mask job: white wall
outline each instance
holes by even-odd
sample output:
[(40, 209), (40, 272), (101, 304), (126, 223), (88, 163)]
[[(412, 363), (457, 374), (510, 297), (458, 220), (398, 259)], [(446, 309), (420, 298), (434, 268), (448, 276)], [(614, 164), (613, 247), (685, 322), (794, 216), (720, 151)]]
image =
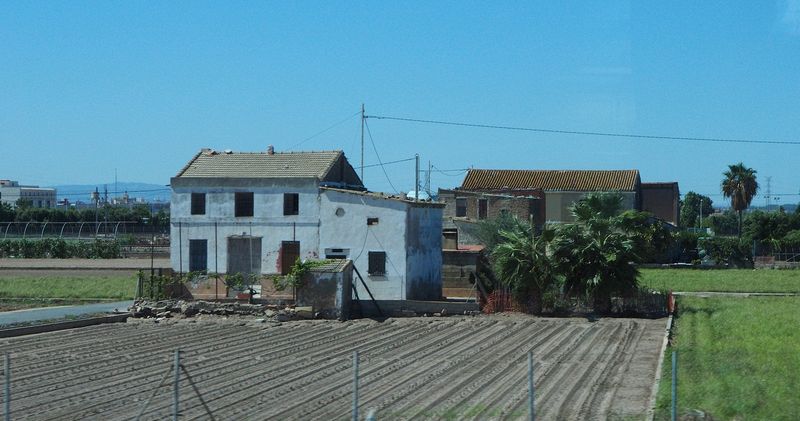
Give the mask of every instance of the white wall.
[[(321, 195), (320, 224), (320, 251), (323, 258), (326, 248), (338, 248), (349, 249), (348, 256), (367, 284), (375, 299), (384, 300), (398, 300), (405, 299), (406, 267), (406, 211), (408, 204), (396, 200), (386, 199), (365, 195), (324, 190)], [(368, 275), (368, 251), (386, 251), (386, 276)], [(361, 300), (370, 298), (355, 274), (352, 282), (357, 285), (357, 290)], [(380, 221), (375, 225), (367, 225), (367, 218), (377, 217)], [(343, 214), (337, 217), (336, 210), (343, 209)]]
[[(301, 258), (318, 258), (319, 240), (319, 197), (316, 182), (301, 183), (291, 183), (236, 187), (182, 186), (173, 187), (171, 203), (171, 263), (174, 270), (189, 271), (189, 239), (207, 239), (208, 270), (225, 273), (227, 268), (227, 238), (234, 235), (248, 235), (262, 238), (262, 254), (261, 270), (263, 274), (279, 273), (278, 259), (281, 241), (300, 241)], [(254, 192), (254, 217), (234, 217), (235, 192)], [(299, 215), (283, 215), (283, 193), (299, 193)], [(191, 194), (193, 193), (206, 193), (206, 215), (191, 215)]]

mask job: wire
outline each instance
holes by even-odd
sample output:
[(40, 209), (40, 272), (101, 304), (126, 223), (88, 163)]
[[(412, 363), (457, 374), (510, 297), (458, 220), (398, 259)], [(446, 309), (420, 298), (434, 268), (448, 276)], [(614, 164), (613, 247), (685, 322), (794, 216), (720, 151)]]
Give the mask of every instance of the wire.
[[(462, 175), (467, 172), (470, 168), (460, 169), (452, 169), (444, 170), (440, 169), (433, 165), (431, 165), (431, 168), (440, 173), (446, 176), (449, 176), (454, 177)], [(458, 172), (454, 174), (448, 174), (448, 172)]]
[(369, 118), (409, 122), (480, 128), (535, 132), (558, 134), (586, 135), (625, 138), (636, 138), (662, 140), (697, 141), (708, 142), (716, 142), (758, 144), (800, 145), (800, 141), (762, 140), (749, 139), (719, 138), (688, 137), (622, 133), (600, 132), (537, 128), (520, 127), (496, 125), (456, 122), (436, 120), (406, 118), (387, 116), (375, 116), (371, 115), (364, 118)]
[(412, 158), (403, 159), (399, 160), (376, 164), (367, 165), (358, 167), (355, 167), (355, 169), (368, 168), (384, 165), (386, 165), (404, 162), (411, 161), (416, 159), (416, 157), (410, 157)]
[(396, 188), (393, 184), (390, 179), (383, 163), (382, 163), (376, 147), (369, 127), (365, 119), (365, 126), (371, 142), (374, 151), (379, 162), (379, 164), (389, 184), (392, 188), (396, 194), (400, 194)]
[(351, 119), (355, 116), (360, 114), (361, 112), (360, 110), (355, 113), (342, 120), (337, 122), (323, 130), (314, 134), (314, 135), (310, 136), (291, 146), (289, 149), (292, 149), (319, 135), (320, 135), (338, 126)]

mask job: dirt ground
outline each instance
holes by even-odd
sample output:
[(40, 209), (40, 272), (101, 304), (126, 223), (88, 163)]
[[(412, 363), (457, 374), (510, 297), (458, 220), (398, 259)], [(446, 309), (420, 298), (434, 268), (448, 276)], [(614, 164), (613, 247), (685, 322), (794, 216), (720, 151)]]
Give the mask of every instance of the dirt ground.
[[(352, 398), (352, 351), (360, 352), (360, 409), (362, 417), (374, 410), (378, 419), (518, 419), (527, 418), (527, 351), (534, 351), (537, 419), (641, 419), (646, 412), (666, 321), (610, 318), (597, 320), (537, 318), (519, 315), (391, 319), (384, 321), (299, 321), (274, 324), (252, 319), (202, 317), (189, 320), (141, 320), (0, 340), (0, 352), (12, 353), (12, 410), (14, 419), (134, 419), (172, 364), (174, 350), (179, 347), (188, 373), (217, 419), (349, 419)], [(151, 401), (143, 419), (167, 419), (172, 412), (172, 375)], [(181, 419), (207, 419), (201, 402), (183, 375), (181, 383)]]
[[(0, 277), (12, 277), (16, 278), (25, 277), (70, 277), (74, 276), (87, 277), (134, 276), (140, 269), (149, 273), (151, 265), (150, 259), (21, 259), (1, 258), (0, 263)], [(153, 264), (154, 269), (170, 267), (169, 259), (154, 259)]]

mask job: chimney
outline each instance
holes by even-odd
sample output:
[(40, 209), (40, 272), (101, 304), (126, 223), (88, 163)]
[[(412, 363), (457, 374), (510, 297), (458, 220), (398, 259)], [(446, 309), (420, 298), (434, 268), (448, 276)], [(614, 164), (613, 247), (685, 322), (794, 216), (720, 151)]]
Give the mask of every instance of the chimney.
[(270, 155), (274, 155), (274, 149), (273, 145), (269, 145), (267, 149), (267, 154)]

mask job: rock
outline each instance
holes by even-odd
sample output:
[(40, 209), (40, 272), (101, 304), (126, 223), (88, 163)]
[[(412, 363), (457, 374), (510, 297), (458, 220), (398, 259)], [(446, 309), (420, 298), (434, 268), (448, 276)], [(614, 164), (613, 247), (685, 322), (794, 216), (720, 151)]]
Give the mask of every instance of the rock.
[(442, 317), (442, 313), (434, 313), (433, 316), (436, 317)]
[(267, 317), (271, 317), (270, 318), (276, 315), (277, 313), (277, 312), (271, 309), (266, 309), (268, 310), (264, 311), (264, 315)]
[(264, 318), (258, 318), (254, 320), (254, 322), (259, 323), (265, 323), (266, 321), (266, 319)]
[(280, 322), (284, 322), (292, 320), (292, 317), (289, 315), (285, 313), (280, 313), (275, 316), (275, 319)]
[(169, 311), (163, 311), (161, 312), (156, 314), (156, 317), (159, 318), (164, 319), (162, 318), (167, 318), (171, 317), (171, 312)]
[(293, 310), (298, 317), (306, 319), (310, 319), (314, 317), (313, 308), (314, 307), (307, 306), (303, 307), (297, 307)]

